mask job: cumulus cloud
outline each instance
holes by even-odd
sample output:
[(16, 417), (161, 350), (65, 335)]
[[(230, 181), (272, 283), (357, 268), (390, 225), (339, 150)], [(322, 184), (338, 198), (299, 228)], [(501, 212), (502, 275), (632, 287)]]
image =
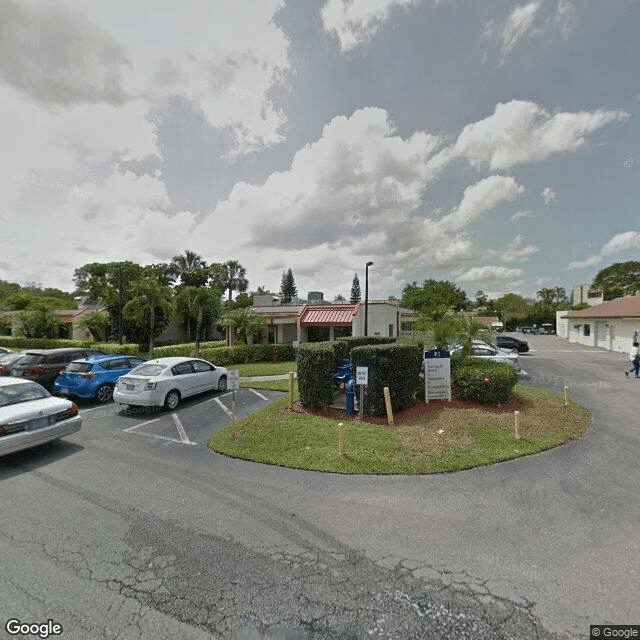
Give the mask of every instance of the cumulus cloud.
[(118, 41), (83, 17), (79, 12), (53, 5), (33, 7), (10, 0), (0, 3), (0, 77), (8, 84), (41, 103), (62, 105), (103, 102), (121, 105), (126, 99), (122, 76), (131, 64), (126, 48)]
[(504, 252), (500, 256), (500, 261), (508, 263), (522, 262), (530, 259), (528, 258), (539, 251), (539, 247), (531, 245), (523, 246), (524, 236), (518, 233)]
[(511, 215), (510, 219), (510, 222), (516, 222), (516, 221), (530, 217), (532, 217), (532, 212), (528, 210), (521, 210), (523, 211), (518, 211)]
[(568, 269), (579, 269), (594, 266), (600, 264), (604, 259), (627, 250), (635, 250), (640, 249), (640, 231), (627, 231), (614, 236), (596, 253), (581, 261), (573, 261), (568, 264)]
[(459, 229), (464, 227), (487, 211), (493, 209), (500, 203), (514, 200), (524, 189), (511, 177), (492, 175), (465, 189), (463, 199), (458, 207), (457, 207), (442, 220), (442, 224), (451, 229)]
[(546, 204), (544, 205), (547, 205), (552, 201), (556, 199), (556, 194), (554, 190), (550, 187), (548, 186), (542, 191), (541, 196)]
[(522, 269), (516, 268), (510, 268), (492, 265), (480, 267), (474, 267), (457, 275), (457, 280), (464, 282), (502, 280), (506, 280), (521, 277), (524, 273)]
[(324, 29), (338, 38), (342, 52), (347, 52), (372, 39), (375, 34), (388, 19), (393, 11), (399, 9), (408, 10), (423, 0), (327, 0), (321, 12)]
[(482, 120), (465, 126), (453, 147), (446, 151), (449, 161), (458, 157), (465, 157), (477, 170), (487, 166), (491, 171), (504, 170), (523, 163), (542, 161), (554, 154), (577, 151), (585, 145), (589, 136), (607, 125), (625, 120), (630, 115), (622, 110), (599, 109), (590, 111), (551, 113), (542, 107), (530, 101), (514, 100), (508, 103), (498, 103), (493, 114)]

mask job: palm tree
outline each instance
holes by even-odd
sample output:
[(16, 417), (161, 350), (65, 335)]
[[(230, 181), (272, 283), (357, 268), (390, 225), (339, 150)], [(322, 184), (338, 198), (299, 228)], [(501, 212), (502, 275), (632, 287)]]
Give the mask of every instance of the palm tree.
[(226, 262), (222, 265), (226, 272), (222, 284), (222, 290), (228, 290), (228, 300), (231, 301), (233, 291), (237, 291), (241, 293), (246, 291), (248, 287), (248, 281), (246, 277), (246, 268), (241, 265), (237, 260), (231, 260)]
[(162, 313), (165, 317), (171, 313), (173, 306), (173, 293), (169, 286), (165, 285), (159, 278), (151, 276), (145, 276), (136, 281), (132, 288), (132, 299), (124, 306), (123, 314), (141, 324), (149, 322), (149, 355), (152, 359), (154, 353), (154, 345), (155, 323), (158, 312)]
[(214, 289), (210, 289), (201, 287), (187, 286), (180, 293), (180, 297), (186, 304), (186, 308), (190, 316), (196, 320), (195, 353), (196, 358), (200, 356), (200, 348), (201, 330), (204, 317), (209, 316), (217, 319), (220, 313), (221, 308), (221, 304), (218, 291)]
[(75, 325), (81, 329), (88, 329), (98, 341), (106, 341), (107, 335), (107, 328), (109, 324), (109, 316), (107, 312), (93, 311), (86, 311), (79, 316)]
[(184, 254), (174, 256), (170, 263), (170, 267), (172, 275), (176, 280), (184, 271), (198, 269), (207, 269), (207, 263), (200, 255), (195, 252), (189, 250), (185, 250)]
[(252, 344), (252, 334), (263, 329), (267, 326), (267, 322), (266, 318), (255, 313), (247, 308), (230, 311), (224, 319), (223, 325), (230, 330), (232, 339), (231, 344), (235, 343), (235, 338), (241, 338), (248, 344)]

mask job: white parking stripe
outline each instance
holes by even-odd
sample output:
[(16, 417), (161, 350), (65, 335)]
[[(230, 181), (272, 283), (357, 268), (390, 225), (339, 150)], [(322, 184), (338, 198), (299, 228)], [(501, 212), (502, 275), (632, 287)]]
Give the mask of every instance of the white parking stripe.
[(123, 430), (125, 432), (130, 432), (144, 425), (152, 423), (161, 419), (159, 416), (158, 418), (157, 418), (140, 423), (137, 424)]
[(249, 388), (249, 390), (262, 399), (266, 401), (268, 398), (264, 395), (260, 393), (254, 389), (253, 388)]
[(198, 443), (190, 441), (183, 426), (176, 413), (174, 412), (171, 414), (181, 439), (182, 443), (194, 445)]
[(152, 434), (144, 432), (134, 432), (134, 435), (146, 436), (167, 441), (174, 442), (180, 444), (196, 445), (198, 443), (192, 442), (184, 442), (180, 440), (173, 438), (156, 434)]
[(232, 411), (223, 404), (220, 399), (216, 397), (215, 400), (218, 405), (225, 411), (229, 417), (233, 417)]

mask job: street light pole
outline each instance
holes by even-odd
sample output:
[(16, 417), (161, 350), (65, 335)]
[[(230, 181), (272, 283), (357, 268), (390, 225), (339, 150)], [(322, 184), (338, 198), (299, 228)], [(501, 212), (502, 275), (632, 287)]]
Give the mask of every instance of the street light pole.
[(365, 275), (365, 305), (364, 328), (364, 336), (368, 336), (368, 268), (373, 265), (372, 261), (366, 262)]

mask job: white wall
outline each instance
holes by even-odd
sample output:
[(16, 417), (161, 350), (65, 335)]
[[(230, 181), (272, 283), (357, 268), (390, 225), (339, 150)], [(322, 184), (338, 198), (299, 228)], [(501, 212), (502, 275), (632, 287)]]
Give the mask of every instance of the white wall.
[[(596, 346), (623, 353), (627, 353), (631, 348), (635, 330), (640, 336), (640, 319), (630, 319), (614, 318), (599, 320), (607, 323), (604, 340), (597, 340), (596, 331), (596, 319), (574, 318), (568, 318), (568, 341), (587, 346)], [(590, 326), (590, 335), (585, 337), (583, 328), (586, 323)], [(574, 325), (580, 325), (577, 330)]]

